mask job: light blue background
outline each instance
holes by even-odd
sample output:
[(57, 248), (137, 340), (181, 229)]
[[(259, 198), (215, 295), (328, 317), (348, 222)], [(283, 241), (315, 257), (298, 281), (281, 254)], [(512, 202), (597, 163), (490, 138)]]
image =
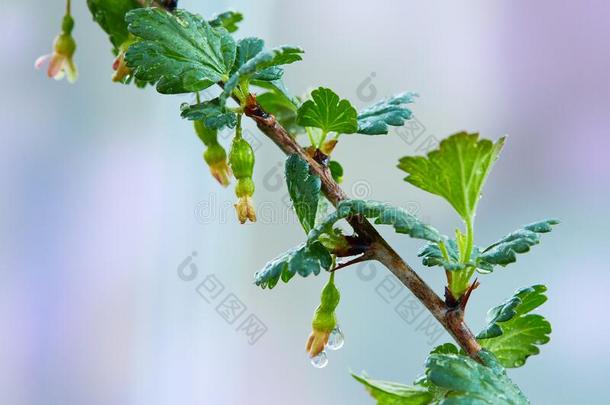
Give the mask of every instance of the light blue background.
[[(34, 59), (49, 50), (60, 23), (63, 2), (25, 1), (5, 3), (0, 32), (2, 63), (0, 198), (0, 402), (4, 404), (368, 404), (373, 402), (347, 372), (365, 370), (373, 377), (410, 383), (421, 370), (431, 344), (416, 322), (407, 325), (393, 310), (406, 293), (387, 304), (375, 290), (388, 273), (380, 267), (368, 283), (353, 267), (337, 275), (343, 297), (338, 312), (347, 341), (342, 351), (330, 353), (330, 365), (320, 371), (310, 366), (303, 349), (323, 278), (299, 279), (265, 292), (252, 285), (252, 274), (268, 260), (303, 239), (302, 231), (284, 205), (285, 189), (274, 186), (283, 157), (274, 145), (250, 127), (260, 143), (255, 174), (260, 222), (242, 227), (234, 221), (232, 189), (223, 190), (212, 180), (201, 158), (202, 148), (189, 123), (180, 119), (178, 107), (185, 99), (110, 83), (112, 58), (105, 34), (94, 25), (83, 2), (75, 2), (77, 61), (81, 75), (76, 85), (52, 81), (32, 68)], [(361, 108), (373, 92), (377, 99), (408, 89), (421, 94), (414, 109), (425, 131), (420, 141), (409, 144), (396, 135), (385, 137), (343, 136), (335, 155), (346, 168), (344, 187), (351, 194), (384, 200), (412, 208), (447, 234), (459, 223), (447, 204), (404, 183), (395, 166), (399, 157), (416, 152), (425, 137), (443, 137), (463, 128), (493, 139), (509, 133), (509, 140), (484, 192), (476, 225), (479, 244), (486, 244), (525, 223), (554, 215), (564, 222), (515, 265), (480, 278), (481, 286), (474, 294), (466, 316), (475, 331), (483, 325), (485, 311), (522, 286), (547, 283), (551, 300), (540, 310), (553, 322), (552, 341), (524, 367), (509, 373), (535, 404), (609, 403), (608, 297), (609, 166), (610, 51), (609, 4), (603, 1), (470, 1), (457, 4), (438, 1), (295, 1), (220, 2), (182, 1), (183, 7), (208, 15), (233, 7), (246, 15), (238, 36), (262, 35), (270, 46), (293, 43), (306, 49), (305, 60), (286, 69), (286, 83), (298, 95), (317, 85), (329, 86)], [(217, 312), (196, 293), (196, 285), (212, 272), (226, 287), (220, 299), (232, 291), (248, 308), (234, 325), (228, 325)], [(421, 244), (383, 230), (388, 239), (437, 291), (443, 291), (440, 271), (421, 268), (415, 254)], [(235, 328), (250, 312), (261, 318), (269, 330), (253, 347)], [(177, 266), (195, 250), (198, 281), (186, 282), (177, 278)]]

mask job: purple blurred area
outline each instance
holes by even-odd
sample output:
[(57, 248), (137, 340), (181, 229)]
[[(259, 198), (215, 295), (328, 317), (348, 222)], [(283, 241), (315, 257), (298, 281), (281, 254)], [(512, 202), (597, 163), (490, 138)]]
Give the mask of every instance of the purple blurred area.
[[(286, 191), (281, 184), (281, 153), (249, 123), (248, 129), (258, 145), (255, 200), (261, 219), (256, 225), (239, 226), (233, 216), (233, 189), (222, 189), (213, 181), (202, 159), (203, 147), (188, 122), (179, 119), (179, 105), (190, 97), (166, 96), (110, 82), (112, 57), (106, 35), (94, 24), (83, 1), (73, 3), (80, 78), (75, 85), (51, 80), (33, 68), (33, 60), (50, 49), (63, 13), (63, 2), (7, 2), (0, 27), (3, 79), (1, 104), (0, 205), (0, 403), (5, 404), (369, 404), (374, 402), (348, 373), (364, 371), (376, 378), (409, 383), (422, 371), (426, 354), (433, 346), (450, 340), (444, 333), (437, 342), (396, 315), (396, 301), (386, 302), (378, 291), (388, 272), (377, 266), (371, 278), (347, 269), (336, 277), (343, 296), (338, 313), (347, 340), (343, 350), (329, 354), (329, 366), (320, 370), (312, 368), (303, 350), (324, 278), (300, 279), (264, 292), (253, 284), (252, 275), (270, 259), (303, 240), (302, 230), (284, 204)], [(304, 61), (286, 68), (286, 84), (297, 95), (320, 85), (329, 86), (359, 107), (397, 92), (411, 90), (421, 94), (413, 111), (424, 130), (419, 140), (407, 141), (401, 137), (342, 137), (335, 156), (345, 166), (344, 186), (348, 193), (415, 207), (418, 215), (448, 234), (459, 224), (447, 203), (405, 184), (395, 165), (403, 155), (418, 154), (425, 139), (439, 139), (459, 130), (479, 131), (492, 140), (508, 133), (507, 145), (484, 190), (476, 225), (478, 243), (486, 244), (528, 222), (557, 216), (563, 223), (515, 264), (480, 279), (482, 286), (473, 294), (467, 316), (474, 330), (483, 326), (486, 310), (504, 300), (517, 288), (544, 282), (549, 288), (549, 301), (540, 310), (553, 324), (552, 340), (522, 368), (508, 371), (534, 404), (610, 403), (610, 395), (604, 386), (610, 374), (610, 317), (607, 308), (610, 165), (608, 158), (610, 119), (610, 3), (603, 1), (471, 1), (458, 3), (402, 1), (264, 2), (181, 2), (183, 7), (207, 16), (232, 8), (243, 12), (246, 18), (236, 36), (261, 36), (272, 46), (291, 43), (305, 48)], [(442, 291), (443, 275), (418, 264), (418, 243), (384, 231), (390, 241), (437, 291)], [(267, 330), (253, 345), (241, 325), (254, 315)], [(235, 296), (244, 309), (236, 319), (226, 319), (223, 304)], [(180, 265), (193, 262), (196, 276), (190, 282), (179, 278)], [(201, 283), (213, 276), (219, 296), (206, 298)]]

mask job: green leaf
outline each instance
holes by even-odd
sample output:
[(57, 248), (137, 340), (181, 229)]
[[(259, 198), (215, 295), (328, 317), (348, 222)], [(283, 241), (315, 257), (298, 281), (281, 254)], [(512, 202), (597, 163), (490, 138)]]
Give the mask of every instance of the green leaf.
[[(292, 96), (286, 88), (282, 80), (278, 80), (268, 81), (264, 80), (252, 79), (249, 84), (268, 90), (278, 96), (283, 98), (286, 103), (292, 104), (291, 110), (298, 111), (298, 106), (300, 102), (297, 97)], [(258, 95), (257, 98), (258, 101)]]
[(309, 165), (307, 162), (295, 154), (290, 156), (286, 161), (285, 172), (288, 189), (295, 211), (306, 233), (307, 233), (315, 226), (316, 214), (320, 197), (321, 181), (319, 177), (311, 173)]
[(550, 232), (553, 225), (559, 224), (559, 220), (549, 219), (528, 225), (506, 236), (499, 241), (486, 248), (481, 254), (478, 260), (481, 264), (486, 264), (490, 266), (497, 265), (505, 266), (516, 261), (516, 254), (525, 253), (533, 246), (541, 242), (538, 234)]
[(481, 405), (510, 404), (514, 405), (529, 404), (527, 399), (516, 385), (509, 379), (504, 370), (492, 354), (483, 350), (479, 354), (485, 365), (480, 364), (469, 357), (457, 354), (431, 354), (426, 361), (426, 379), (437, 387), (445, 390), (445, 397), (439, 401), (439, 405)]
[(205, 126), (211, 129), (220, 129), (226, 126), (231, 128), (235, 127), (237, 121), (237, 117), (235, 113), (227, 110), (224, 106), (221, 105), (218, 98), (192, 105), (185, 105), (182, 107), (181, 116), (190, 120), (203, 121)]
[[(250, 37), (239, 40), (237, 44), (237, 53), (236, 60), (231, 73), (233, 76), (243, 65), (263, 51), (264, 47), (264, 42), (262, 39), (254, 37)], [(272, 66), (259, 71), (252, 76), (252, 80), (272, 81), (281, 79), (283, 75), (283, 70), (278, 66)]]
[(377, 402), (378, 405), (419, 405), (430, 404), (433, 398), (432, 394), (425, 388), (414, 386), (410, 386), (397, 383), (371, 379), (364, 375), (359, 376), (352, 373), (352, 375), (357, 381), (364, 385), (366, 389)]
[(538, 354), (540, 349), (536, 346), (548, 343), (550, 339), (551, 325), (545, 318), (538, 314), (528, 314), (548, 300), (545, 294), (547, 288), (542, 285), (534, 285), (534, 286), (517, 290), (514, 295), (503, 303), (489, 310), (487, 316), (488, 325), (476, 336), (481, 346), (493, 352), (504, 367), (511, 368), (519, 367), (525, 364), (526, 360), (529, 356)]
[(237, 24), (243, 20), (243, 16), (240, 12), (228, 11), (223, 13), (219, 14), (209, 21), (209, 23), (212, 27), (219, 28), (223, 28), (231, 33), (235, 32), (239, 28)]
[(92, 14), (93, 18), (108, 35), (111, 42), (114, 48), (115, 55), (119, 48), (127, 39), (129, 35), (125, 18), (126, 12), (141, 7), (136, 0), (87, 0), (88, 7)]
[(334, 160), (331, 160), (328, 165), (332, 177), (337, 183), (341, 183), (343, 178), (344, 170), (340, 163)]
[(324, 247), (318, 242), (311, 244), (302, 244), (288, 251), (271, 261), (267, 263), (263, 269), (255, 274), (255, 284), (264, 288), (268, 287), (271, 289), (276, 285), (280, 278), (286, 283), (297, 273), (303, 277), (307, 277), (311, 274), (318, 275), (321, 270), (328, 271), (332, 264), (332, 257)]
[(126, 60), (129, 67), (133, 69), (136, 78), (149, 82), (157, 82), (157, 91), (166, 94), (170, 94), (199, 91), (228, 78), (236, 56), (236, 44), (226, 30), (214, 28), (199, 16), (180, 9), (173, 14), (157, 8), (134, 9), (126, 15), (130, 33), (143, 39), (130, 47), (126, 54)]
[(472, 221), (483, 185), (490, 171), (502, 148), (505, 138), (501, 138), (495, 143), (485, 139), (479, 140), (479, 135), (462, 132), (451, 136), (441, 141), (439, 149), (429, 152), (427, 156), (407, 157), (400, 159), (399, 168), (409, 174), (404, 180), (424, 190), (442, 197), (446, 199), (466, 222)]
[(459, 354), (459, 350), (454, 344), (450, 343), (445, 343), (434, 348), (430, 353), (431, 354)]
[(392, 225), (397, 233), (407, 234), (411, 237), (436, 242), (440, 241), (442, 237), (436, 229), (419, 221), (416, 217), (412, 215), (402, 208), (378, 201), (362, 200), (343, 200), (337, 206), (337, 210), (326, 218), (323, 222), (319, 224), (308, 234), (308, 241), (314, 241), (318, 239), (322, 233), (328, 233), (332, 230), (332, 226), (338, 221), (349, 216), (358, 215), (362, 215), (368, 218), (375, 218), (375, 224), (381, 224)]
[(449, 271), (458, 271), (466, 269), (466, 264), (460, 263), (459, 258), (459, 251), (456, 242), (453, 240), (447, 240), (444, 244), (447, 254), (446, 258), (438, 244), (432, 243), (425, 246), (418, 252), (418, 256), (422, 258), (422, 263), (426, 266), (430, 267), (435, 266), (440, 266)]
[(301, 48), (288, 46), (281, 46), (268, 51), (259, 52), (244, 63), (235, 71), (225, 83), (223, 92), (220, 97), (222, 102), (226, 101), (237, 87), (244, 82), (248, 82), (252, 79), (262, 80), (259, 74), (264, 75), (270, 73), (267, 69), (281, 65), (290, 64), (294, 62), (302, 60), (301, 54), (304, 52)]
[(409, 92), (406, 92), (381, 101), (359, 112), (358, 117), (358, 128), (357, 132), (363, 134), (372, 135), (387, 134), (389, 130), (389, 126), (400, 126), (404, 125), (405, 121), (411, 119), (412, 113), (410, 109), (406, 108), (405, 104), (410, 104), (414, 102), (414, 98), (418, 94)]
[(324, 133), (333, 132), (347, 134), (356, 132), (358, 128), (357, 113), (354, 107), (345, 99), (340, 100), (339, 96), (331, 90), (327, 88), (320, 87), (311, 93), (312, 99), (304, 102), (301, 106), (298, 111), (297, 123), (302, 126), (320, 128)]
[(274, 92), (265, 92), (256, 96), (257, 101), (264, 111), (275, 116), (276, 120), (288, 131), (293, 134), (297, 132), (296, 123), (296, 106), (287, 98)]
[(447, 257), (444, 256), (438, 243), (431, 243), (425, 246), (418, 252), (418, 256), (422, 258), (422, 264), (429, 267), (438, 266), (442, 267), (448, 271), (460, 271), (465, 269), (469, 266), (476, 267), (478, 272), (485, 274), (494, 270), (487, 263), (478, 261), (480, 254), (480, 249), (477, 245), (472, 247), (471, 260), (467, 263), (461, 263), (459, 249), (456, 241), (452, 239), (444, 240), (444, 246), (447, 253)]

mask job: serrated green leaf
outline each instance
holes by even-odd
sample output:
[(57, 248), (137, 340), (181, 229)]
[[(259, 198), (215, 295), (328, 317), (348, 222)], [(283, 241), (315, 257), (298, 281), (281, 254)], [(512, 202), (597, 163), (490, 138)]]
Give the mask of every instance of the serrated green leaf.
[(263, 269), (255, 274), (255, 284), (264, 288), (268, 287), (273, 288), (281, 278), (283, 282), (288, 282), (296, 273), (305, 278), (311, 274), (318, 275), (321, 270), (328, 271), (332, 264), (332, 258), (328, 251), (318, 242), (310, 244), (302, 244), (288, 251), (271, 261), (267, 263)]
[(268, 51), (261, 51), (241, 65), (230, 77), (226, 82), (224, 86), (223, 92), (220, 97), (222, 102), (227, 100), (240, 83), (247, 82), (253, 79), (261, 80), (265, 74), (269, 72), (269, 69), (281, 65), (290, 64), (302, 60), (301, 54), (304, 52), (301, 48), (289, 46), (281, 46)]
[(129, 35), (125, 18), (126, 13), (133, 9), (140, 8), (140, 4), (135, 0), (87, 0), (88, 7), (92, 14), (93, 18), (108, 35), (111, 42), (114, 48), (115, 55), (118, 49), (127, 39)]
[(295, 154), (288, 157), (285, 167), (285, 172), (288, 189), (294, 208), (298, 218), (306, 233), (308, 233), (315, 225), (316, 216), (320, 195), (321, 183), (321, 179), (310, 172), (309, 164), (304, 160)]
[(311, 230), (308, 236), (309, 241), (316, 241), (322, 233), (328, 233), (336, 222), (349, 216), (358, 215), (362, 215), (368, 218), (375, 218), (375, 224), (379, 224), (392, 225), (397, 233), (407, 234), (411, 237), (436, 242), (440, 241), (442, 237), (436, 229), (423, 223), (404, 209), (383, 202), (366, 200), (354, 200), (342, 200), (337, 206), (337, 210), (331, 214), (321, 223)]
[(358, 128), (357, 113), (355, 109), (348, 100), (342, 99), (330, 89), (322, 87), (312, 91), (311, 95), (312, 99), (304, 102), (298, 110), (297, 123), (302, 126), (319, 128), (324, 132), (334, 132), (344, 134), (348, 134), (356, 132)]
[(551, 219), (527, 225), (520, 229), (511, 233), (500, 240), (486, 248), (481, 254), (477, 261), (482, 264), (486, 264), (490, 266), (497, 265), (505, 266), (516, 261), (516, 255), (528, 252), (530, 248), (540, 242), (539, 234), (550, 232), (553, 225), (559, 224), (559, 220)]
[(485, 365), (480, 364), (469, 357), (457, 354), (431, 354), (426, 361), (426, 378), (437, 387), (445, 390), (444, 398), (439, 401), (439, 405), (480, 405), (510, 404), (515, 405), (530, 404), (526, 398), (520, 390), (508, 377), (505, 371), (491, 353), (482, 350), (479, 354)]
[(500, 305), (489, 310), (487, 317), (488, 326), (476, 336), (481, 346), (493, 352), (503, 366), (509, 368), (519, 367), (525, 364), (528, 357), (539, 353), (538, 345), (546, 344), (550, 339), (551, 325), (543, 316), (528, 313), (543, 304), (547, 299), (545, 293), (547, 288), (541, 284), (530, 287), (517, 290), (513, 296)]
[(377, 402), (377, 405), (419, 405), (430, 404), (433, 398), (432, 394), (425, 388), (414, 386), (405, 385), (398, 383), (371, 379), (364, 375), (359, 376), (352, 373), (352, 375), (357, 381), (364, 385), (366, 389)]
[(405, 121), (411, 119), (413, 113), (404, 105), (413, 103), (417, 93), (406, 92), (401, 94), (382, 100), (367, 108), (360, 111), (357, 118), (358, 122), (358, 133), (370, 135), (374, 135), (387, 134), (389, 130), (389, 126), (400, 126), (404, 125)]
[(457, 271), (466, 269), (466, 264), (460, 263), (459, 259), (459, 251), (455, 240), (447, 240), (444, 244), (447, 254), (446, 258), (438, 244), (432, 243), (425, 246), (418, 252), (418, 256), (422, 258), (422, 264), (429, 267), (440, 266), (449, 271)]
[(450, 343), (445, 343), (434, 348), (430, 353), (431, 354), (459, 354), (459, 350), (454, 344)]
[(156, 82), (158, 91), (165, 94), (172, 94), (199, 91), (228, 78), (236, 56), (236, 44), (226, 30), (214, 28), (199, 16), (180, 9), (172, 14), (158, 8), (134, 9), (126, 15), (129, 31), (142, 40), (130, 46), (126, 54), (126, 60), (129, 67), (133, 69), (136, 78), (149, 82)]
[(237, 122), (237, 117), (235, 113), (227, 110), (224, 106), (220, 104), (219, 99), (215, 97), (215, 99), (192, 105), (188, 105), (182, 108), (181, 115), (184, 118), (191, 120), (202, 121), (206, 127), (213, 129), (221, 129), (224, 127), (234, 128)]
[[(238, 70), (242, 66), (262, 52), (264, 48), (264, 42), (261, 38), (250, 37), (239, 40), (237, 44), (237, 54), (235, 63), (230, 75), (234, 75)], [(273, 81), (280, 80), (283, 75), (283, 69), (278, 66), (271, 66), (257, 72), (252, 76), (251, 80)]]
[(483, 185), (490, 171), (502, 148), (505, 138), (501, 138), (495, 143), (485, 139), (479, 140), (479, 135), (461, 132), (444, 139), (437, 150), (428, 153), (427, 157), (419, 156), (414, 157), (410, 156), (400, 159), (399, 168), (408, 173), (406, 181), (424, 190), (442, 197), (446, 199), (466, 222), (472, 221)]
[(444, 246), (447, 253), (447, 257), (444, 256), (438, 243), (432, 243), (425, 246), (418, 252), (418, 256), (422, 258), (422, 264), (429, 267), (438, 266), (442, 267), (448, 271), (460, 271), (465, 269), (469, 266), (476, 267), (479, 272), (485, 274), (494, 269), (486, 263), (480, 262), (477, 260), (480, 254), (480, 248), (477, 246), (473, 246), (471, 256), (471, 260), (467, 263), (460, 263), (459, 250), (456, 240), (449, 239), (444, 242)]
[(239, 28), (237, 24), (243, 20), (243, 16), (240, 12), (228, 11), (223, 13), (219, 14), (210, 20), (209, 23), (212, 27), (219, 28), (223, 28), (231, 33), (235, 32)]

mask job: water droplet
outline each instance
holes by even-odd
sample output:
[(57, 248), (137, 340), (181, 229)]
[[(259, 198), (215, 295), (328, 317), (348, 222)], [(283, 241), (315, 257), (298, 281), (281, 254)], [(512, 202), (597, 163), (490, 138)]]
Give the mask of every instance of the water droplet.
[(331, 350), (338, 350), (342, 348), (344, 344), (344, 336), (339, 326), (337, 325), (332, 331), (329, 337), (328, 342), (326, 347)]
[(180, 110), (183, 111), (191, 106), (190, 105), (190, 104), (185, 102), (180, 105)]
[(311, 359), (311, 364), (316, 368), (324, 368), (328, 363), (328, 359), (325, 351), (322, 351), (317, 355), (312, 358)]

